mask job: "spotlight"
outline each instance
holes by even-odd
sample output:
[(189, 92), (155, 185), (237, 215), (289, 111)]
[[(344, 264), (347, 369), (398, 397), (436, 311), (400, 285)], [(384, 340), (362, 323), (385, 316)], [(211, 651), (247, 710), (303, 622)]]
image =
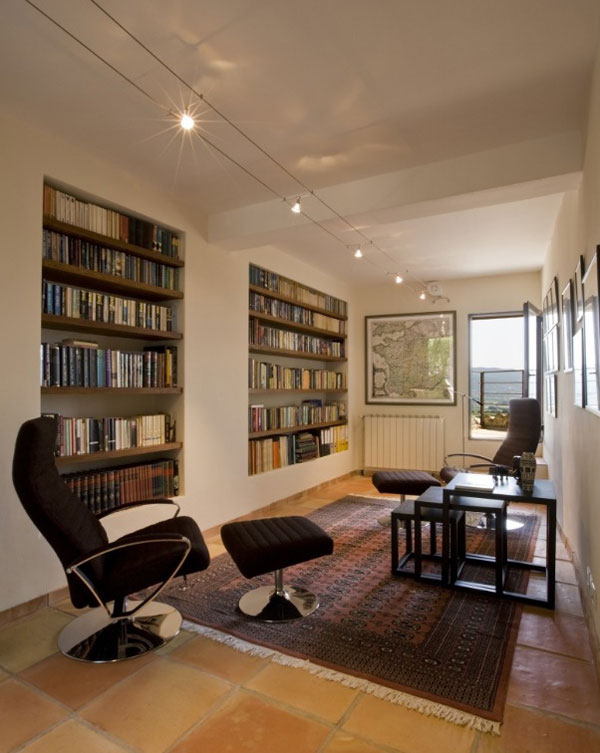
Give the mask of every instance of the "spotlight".
[(403, 282), (403, 279), (398, 273), (395, 277), (395, 281), (398, 285), (399, 284)]
[(180, 125), (183, 129), (188, 131), (193, 129), (195, 126), (195, 121), (193, 117), (186, 113), (183, 113), (180, 119)]
[(297, 214), (301, 213), (301, 209), (300, 198), (298, 196), (294, 204), (292, 205), (291, 210), (292, 212)]
[(425, 291), (422, 291), (419, 296), (420, 299), (422, 300), (426, 300), (426, 295)]
[(361, 247), (357, 248), (354, 254), (355, 258), (361, 258), (363, 255), (361, 249), (359, 248)]

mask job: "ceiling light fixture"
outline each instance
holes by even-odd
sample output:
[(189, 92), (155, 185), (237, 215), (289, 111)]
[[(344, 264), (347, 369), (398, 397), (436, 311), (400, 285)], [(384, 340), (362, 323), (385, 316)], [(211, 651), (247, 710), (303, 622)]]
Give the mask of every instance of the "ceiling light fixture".
[(421, 293), (419, 295), (419, 299), (422, 300), (426, 300), (426, 295), (425, 291), (421, 291)]
[(396, 274), (395, 279), (396, 284), (400, 284), (403, 282), (403, 278), (398, 274)]
[(180, 118), (180, 124), (181, 128), (187, 131), (192, 130), (195, 126), (195, 121), (193, 117), (187, 113), (183, 113)]
[[(217, 114), (226, 123), (258, 150), (268, 159), (304, 189), (347, 226), (391, 261), (396, 261), (386, 249), (376, 244), (346, 218), (342, 215), (281, 163), (207, 99), (205, 95), (198, 91), (112, 15), (96, 0), (89, 1), (107, 17), (203, 103)], [(177, 122), (183, 130), (191, 131), (195, 126), (194, 118), (187, 113), (177, 113), (156, 99), (146, 90), (118, 69), (76, 36), (31, 0), (24, 1), (134, 88), (171, 117), (175, 116)], [(284, 196), (219, 147), (203, 134), (195, 130), (195, 135), (271, 193), (287, 202)], [(290, 210), (297, 214), (302, 214), (307, 220), (320, 227), (339, 243), (344, 242), (320, 220), (303, 211), (300, 206), (300, 195)], [(382, 264), (370, 255), (365, 259), (374, 266), (382, 268)], [(426, 296), (424, 291), (419, 297), (425, 301)], [(386, 270), (386, 275), (392, 274)]]
[(363, 255), (361, 250), (359, 246), (354, 253), (354, 257), (358, 259), (362, 258)]

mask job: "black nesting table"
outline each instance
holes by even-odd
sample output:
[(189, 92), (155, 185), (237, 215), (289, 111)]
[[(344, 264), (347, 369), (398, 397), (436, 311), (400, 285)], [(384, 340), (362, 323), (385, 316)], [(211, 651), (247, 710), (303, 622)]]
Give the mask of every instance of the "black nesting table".
[(553, 609), (555, 605), (556, 516), (556, 496), (553, 481), (541, 479), (535, 481), (532, 493), (526, 496), (514, 478), (510, 477), (496, 484), (493, 490), (483, 491), (471, 488), (467, 491), (455, 488), (477, 474), (460, 473), (447, 485), (443, 488), (443, 511), (442, 582), (455, 588), (470, 590), (482, 590), (475, 584), (458, 580), (451, 584), (448, 577), (450, 565), (450, 528), (449, 521), (453, 498), (464, 496), (499, 501), (504, 499), (508, 503), (515, 502), (545, 506), (547, 523), (546, 554), (544, 565), (519, 560), (507, 559), (507, 566), (526, 569), (544, 573), (546, 578), (546, 597), (536, 597), (507, 590), (503, 582), (495, 591), (498, 595), (523, 602)]

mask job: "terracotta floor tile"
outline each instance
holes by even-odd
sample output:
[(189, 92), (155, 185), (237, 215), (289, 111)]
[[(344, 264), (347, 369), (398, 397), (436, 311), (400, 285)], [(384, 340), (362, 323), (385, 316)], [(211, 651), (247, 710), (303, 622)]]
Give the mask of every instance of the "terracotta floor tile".
[(233, 683), (240, 684), (256, 673), (265, 662), (265, 659), (249, 655), (205, 637), (195, 635), (191, 640), (173, 651), (170, 656), (175, 660), (183, 662)]
[(512, 705), (525, 706), (551, 712), (577, 720), (600, 724), (600, 692), (592, 663), (522, 646), (516, 646), (509, 683), (508, 700)]
[(505, 709), (505, 717), (500, 737), (482, 734), (478, 742), (477, 753), (562, 753), (569, 751), (580, 753), (597, 753), (600, 749), (600, 729), (593, 729), (571, 723), (543, 714), (509, 706)]
[(56, 610), (67, 613), (73, 615), (80, 615), (88, 611), (88, 608), (82, 609), (78, 609), (74, 607), (70, 599), (64, 599), (54, 604), (53, 607)]
[(194, 633), (182, 628), (178, 634), (162, 648), (156, 650), (155, 654), (163, 656), (171, 654), (175, 649), (183, 645), (194, 637)]
[(559, 582), (577, 585), (577, 580), (573, 563), (562, 560), (556, 560), (556, 580)]
[(116, 744), (101, 734), (80, 723), (73, 721), (69, 721), (60, 725), (28, 745), (21, 749), (21, 753), (125, 753), (128, 749)]
[(24, 743), (58, 722), (68, 714), (67, 710), (33, 691), (14, 679), (8, 679), (0, 685), (0, 753), (4, 753)]
[(72, 617), (51, 609), (44, 609), (30, 617), (23, 619), (0, 630), (0, 665), (12, 672), (17, 672), (40, 661), (50, 655), (58, 651), (57, 638), (63, 627), (71, 621)]
[(293, 714), (243, 690), (239, 690), (221, 707), (173, 749), (170, 753), (198, 753), (203, 750), (212, 753), (316, 753), (330, 733), (329, 727), (309, 719)]
[(28, 668), (21, 673), (21, 677), (71, 708), (76, 709), (84, 705), (116, 683), (137, 672), (150, 661), (156, 658), (151, 654), (126, 661), (108, 664), (96, 664), (71, 660), (61, 654), (54, 654), (41, 662)]
[(564, 583), (556, 583), (556, 610), (577, 616), (583, 616), (583, 612), (579, 590), (578, 586)]
[(392, 703), (369, 696), (363, 696), (352, 710), (343, 725), (344, 730), (377, 743), (410, 753), (438, 753), (442, 751), (456, 753), (470, 753), (476, 733), (464, 727), (428, 716)]
[(325, 748), (323, 753), (382, 753), (383, 749), (366, 742), (362, 741), (347, 733), (343, 732), (336, 732), (329, 743)]
[(522, 616), (517, 640), (519, 644), (541, 649), (588, 661), (592, 661), (592, 653), (585, 621), (582, 617), (574, 616), (563, 612), (527, 607)]
[(80, 712), (84, 718), (114, 736), (145, 753), (159, 753), (174, 742), (208, 711), (210, 707), (230, 690), (230, 685), (187, 666), (161, 658), (156, 659), (138, 673), (103, 694)]
[(340, 683), (334, 682), (317, 677), (304, 670), (271, 663), (262, 670), (249, 681), (245, 683), (245, 687), (257, 691), (298, 709), (315, 715), (333, 723), (339, 720), (358, 694), (358, 691), (344, 686)]

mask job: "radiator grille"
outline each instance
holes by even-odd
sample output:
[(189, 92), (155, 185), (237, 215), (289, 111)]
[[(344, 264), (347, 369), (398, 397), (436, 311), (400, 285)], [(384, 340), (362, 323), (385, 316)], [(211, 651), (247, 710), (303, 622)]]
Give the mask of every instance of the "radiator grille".
[(443, 464), (445, 454), (444, 439), (444, 419), (438, 416), (393, 415), (365, 415), (364, 420), (364, 470), (391, 469), (409, 469), (430, 471), (439, 471)]

